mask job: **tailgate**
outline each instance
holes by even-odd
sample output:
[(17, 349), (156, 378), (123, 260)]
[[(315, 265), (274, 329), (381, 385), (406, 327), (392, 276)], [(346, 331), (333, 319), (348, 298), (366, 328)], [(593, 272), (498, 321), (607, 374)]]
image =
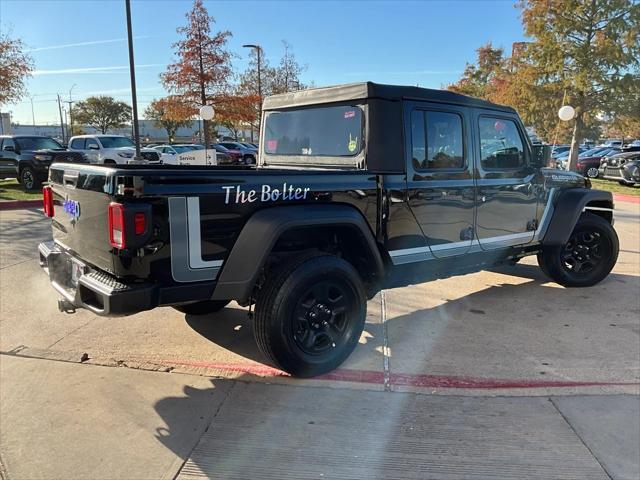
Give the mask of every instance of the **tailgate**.
[(89, 264), (112, 273), (114, 269), (108, 230), (108, 206), (112, 199), (111, 195), (114, 170), (107, 167), (58, 163), (54, 163), (49, 170), (49, 183), (52, 189), (55, 207), (52, 222), (54, 240)]

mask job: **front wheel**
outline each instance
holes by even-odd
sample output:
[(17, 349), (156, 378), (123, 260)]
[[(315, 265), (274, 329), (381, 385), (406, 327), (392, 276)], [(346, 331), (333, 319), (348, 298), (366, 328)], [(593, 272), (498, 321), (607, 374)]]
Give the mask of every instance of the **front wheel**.
[(619, 249), (619, 243), (617, 235), (611, 224), (607, 220), (591, 213), (583, 213), (579, 219), (566, 245), (545, 248), (538, 257), (539, 264), (546, 275), (558, 283), (566, 287), (587, 287), (597, 284), (609, 274), (617, 260)]
[(42, 182), (41, 182), (32, 168), (26, 165), (20, 172), (20, 182), (27, 191), (32, 191), (37, 190), (41, 186)]
[(297, 377), (313, 377), (333, 370), (347, 358), (357, 345), (365, 323), (367, 298), (359, 274), (351, 264), (336, 256), (320, 253), (299, 255), (286, 262), (268, 278), (257, 299), (254, 332), (258, 346), (262, 353), (279, 368)]
[(592, 168), (588, 168), (586, 172), (586, 176), (589, 178), (597, 178), (599, 174), (599, 172), (598, 168), (594, 167), (590, 167)]

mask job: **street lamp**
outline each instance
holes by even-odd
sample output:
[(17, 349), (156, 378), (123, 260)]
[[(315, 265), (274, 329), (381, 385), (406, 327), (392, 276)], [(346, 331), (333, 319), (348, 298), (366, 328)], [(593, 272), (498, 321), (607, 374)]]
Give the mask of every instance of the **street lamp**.
[[(262, 50), (260, 46), (255, 44), (245, 44), (242, 48), (248, 48), (255, 49), (257, 54), (257, 71), (258, 91), (260, 110), (262, 105), (262, 99), (261, 76), (261, 52)], [(251, 129), (251, 140), (253, 143), (253, 126)]]
[(126, 19), (127, 27), (128, 50), (129, 52), (129, 64), (131, 88), (132, 97), (133, 123), (133, 128), (135, 147), (135, 159), (137, 160), (141, 159), (140, 148), (137, 103), (137, 99), (135, 73), (135, 67), (131, 18), (131, 13), (130, 0), (125, 0)]

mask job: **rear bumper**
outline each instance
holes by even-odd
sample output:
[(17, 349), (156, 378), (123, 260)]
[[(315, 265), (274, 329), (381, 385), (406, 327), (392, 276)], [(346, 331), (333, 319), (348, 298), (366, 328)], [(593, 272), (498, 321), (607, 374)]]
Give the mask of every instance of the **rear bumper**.
[[(87, 266), (83, 264), (53, 242), (40, 243), (38, 248), (39, 252), (40, 265), (48, 276), (52, 286), (66, 301), (72, 304), (77, 308), (84, 308), (102, 316), (119, 316), (128, 315), (153, 308), (159, 305), (159, 295), (157, 286), (152, 284), (126, 284), (103, 272)], [(75, 267), (78, 274), (75, 279), (72, 272)]]
[[(54, 242), (44, 242), (38, 246), (40, 265), (48, 276), (52, 286), (65, 300), (76, 308), (83, 308), (101, 316), (125, 316), (152, 309), (156, 307), (191, 303), (211, 299), (217, 282), (203, 282), (168, 285), (159, 285), (155, 283), (135, 281), (131, 282), (123, 281), (103, 271), (87, 265)], [(77, 275), (72, 274), (75, 268)]]

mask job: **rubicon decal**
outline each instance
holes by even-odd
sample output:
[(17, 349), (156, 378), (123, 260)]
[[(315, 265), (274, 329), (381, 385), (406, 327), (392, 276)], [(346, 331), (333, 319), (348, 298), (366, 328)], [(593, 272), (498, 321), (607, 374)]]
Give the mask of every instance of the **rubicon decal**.
[(289, 185), (285, 182), (281, 188), (276, 188), (269, 185), (264, 185), (259, 189), (250, 189), (246, 190), (237, 185), (231, 186), (221, 186), (225, 194), (225, 204), (235, 204), (252, 203), (257, 201), (264, 202), (286, 201), (301, 200), (306, 200), (310, 187), (297, 187), (293, 185)]

